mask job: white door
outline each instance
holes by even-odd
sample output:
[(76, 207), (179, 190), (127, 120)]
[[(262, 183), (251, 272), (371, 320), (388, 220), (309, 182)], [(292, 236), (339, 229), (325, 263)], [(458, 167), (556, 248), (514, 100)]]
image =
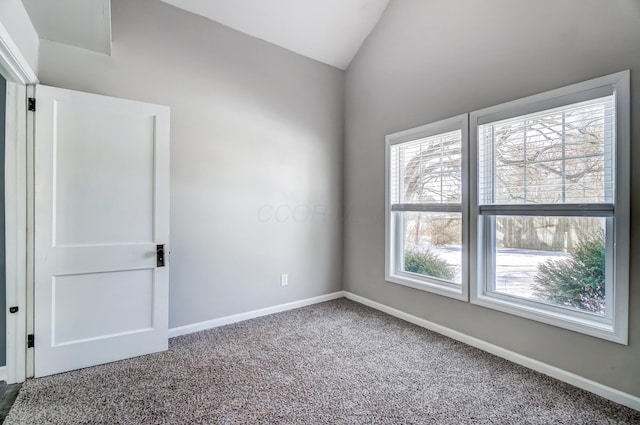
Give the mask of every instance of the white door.
[(35, 121), (34, 283), (35, 377), (43, 376), (165, 350), (168, 345), (168, 263), (163, 267), (158, 262), (157, 245), (164, 245), (164, 253), (169, 250), (169, 108), (161, 106), (37, 85)]

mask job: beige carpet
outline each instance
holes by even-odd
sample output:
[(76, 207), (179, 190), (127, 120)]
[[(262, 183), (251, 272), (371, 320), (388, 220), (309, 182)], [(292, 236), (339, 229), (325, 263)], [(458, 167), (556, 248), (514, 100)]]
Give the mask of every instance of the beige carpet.
[(609, 424), (640, 423), (640, 413), (452, 340), (347, 300), (343, 299), (172, 339), (167, 352), (25, 382), (5, 423), (10, 424), (463, 424)]

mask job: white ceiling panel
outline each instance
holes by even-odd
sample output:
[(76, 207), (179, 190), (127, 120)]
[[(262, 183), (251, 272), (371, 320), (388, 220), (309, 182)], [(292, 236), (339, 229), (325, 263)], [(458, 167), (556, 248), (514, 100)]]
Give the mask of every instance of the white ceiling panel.
[(390, 0), (189, 0), (161, 0), (166, 3), (205, 17), (244, 33), (341, 69), (346, 69), (366, 38), (377, 23)]
[(110, 0), (23, 0), (23, 3), (40, 38), (70, 45), (106, 54), (111, 54), (111, 17)]

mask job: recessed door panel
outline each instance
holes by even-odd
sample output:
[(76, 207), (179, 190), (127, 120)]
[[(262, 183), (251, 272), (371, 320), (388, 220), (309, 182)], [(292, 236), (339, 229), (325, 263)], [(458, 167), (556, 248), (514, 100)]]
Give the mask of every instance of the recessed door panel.
[(53, 142), (56, 159), (54, 178), (55, 235), (54, 242), (56, 246), (69, 246), (93, 244), (147, 242), (153, 240), (154, 136), (155, 117), (144, 114), (126, 114), (95, 106), (78, 105), (71, 102), (55, 101), (54, 106), (56, 129)]
[(52, 346), (83, 343), (93, 339), (114, 337), (128, 333), (147, 331), (153, 328), (153, 270), (134, 270), (117, 272), (70, 275), (53, 277), (52, 282), (53, 306), (51, 323), (55, 325), (52, 337)]

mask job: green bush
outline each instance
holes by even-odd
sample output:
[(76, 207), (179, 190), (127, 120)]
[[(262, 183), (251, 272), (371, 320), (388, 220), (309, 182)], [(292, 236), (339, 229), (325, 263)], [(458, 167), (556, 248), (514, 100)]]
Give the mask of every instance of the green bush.
[(552, 303), (597, 313), (604, 313), (605, 285), (605, 249), (604, 232), (600, 231), (589, 234), (570, 252), (569, 258), (560, 260), (549, 260), (539, 265), (537, 274), (534, 279), (534, 295), (546, 300)]
[(430, 276), (447, 280), (452, 280), (455, 276), (455, 269), (451, 266), (435, 252), (429, 250), (407, 249), (404, 255), (405, 271)]

